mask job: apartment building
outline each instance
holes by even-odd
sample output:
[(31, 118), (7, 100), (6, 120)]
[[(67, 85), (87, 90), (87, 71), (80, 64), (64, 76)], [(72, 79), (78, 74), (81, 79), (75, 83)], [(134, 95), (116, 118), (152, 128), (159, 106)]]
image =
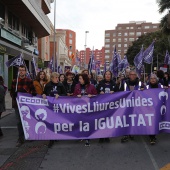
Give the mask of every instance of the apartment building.
[(27, 67), (30, 71), (31, 65), (32, 56), (33, 54), (37, 60), (38, 51), (37, 46), (37, 39), (43, 37), (50, 35), (50, 21), (46, 14), (50, 13), (50, 5), (52, 1), (48, 0), (26, 0), (28, 1), (22, 0), (0, 0), (0, 74), (5, 78), (5, 84), (7, 84), (9, 88), (13, 78), (17, 76), (17, 68), (13, 67), (6, 68), (5, 62), (14, 57), (22, 53), (22, 56), (25, 61)]
[(100, 68), (103, 68), (104, 67), (105, 57), (105, 49), (103, 46), (102, 49), (98, 50), (100, 49), (91, 50), (93, 49), (87, 48), (86, 47), (86, 51), (84, 50), (82, 50), (78, 52), (78, 56), (80, 59), (80, 64), (81, 68), (87, 68), (88, 66), (89, 60), (92, 54), (93, 51), (94, 59), (95, 61), (99, 63), (100, 63)]
[(155, 23), (143, 21), (132, 21), (128, 23), (126, 23), (118, 24), (114, 30), (105, 30), (105, 58), (108, 63), (110, 62), (113, 56), (114, 47), (116, 46), (116, 49), (117, 51), (121, 56), (123, 58), (127, 51), (128, 47), (132, 45), (132, 42), (136, 40), (143, 34), (149, 33), (150, 32), (154, 32), (158, 30), (159, 30), (159, 23)]

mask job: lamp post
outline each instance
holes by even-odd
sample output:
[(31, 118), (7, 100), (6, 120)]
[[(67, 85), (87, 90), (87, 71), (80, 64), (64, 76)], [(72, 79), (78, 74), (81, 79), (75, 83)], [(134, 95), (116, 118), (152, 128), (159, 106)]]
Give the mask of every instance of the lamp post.
[[(54, 52), (53, 63), (54, 71), (55, 73), (56, 69), (55, 67), (57, 66), (56, 61), (57, 63), (56, 52), (56, 23), (55, 25), (56, 21), (56, 0), (54, 0), (54, 35), (53, 40), (54, 48)], [(58, 67), (57, 70), (58, 72)]]
[(85, 46), (84, 44), (85, 50), (84, 57), (84, 61), (85, 65), (84, 63), (84, 67), (86, 70), (86, 48), (87, 44), (86, 46), (87, 40), (87, 33), (89, 33), (89, 31), (85, 31)]

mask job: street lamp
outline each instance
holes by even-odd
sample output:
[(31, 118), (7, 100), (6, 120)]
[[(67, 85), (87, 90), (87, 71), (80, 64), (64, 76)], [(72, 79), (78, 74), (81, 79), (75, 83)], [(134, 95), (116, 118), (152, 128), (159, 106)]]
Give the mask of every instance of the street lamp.
[(87, 38), (87, 33), (89, 33), (89, 31), (85, 31), (85, 46), (84, 44), (85, 48), (84, 59), (84, 63), (85, 63), (84, 67), (86, 70), (86, 48), (87, 44), (86, 46)]

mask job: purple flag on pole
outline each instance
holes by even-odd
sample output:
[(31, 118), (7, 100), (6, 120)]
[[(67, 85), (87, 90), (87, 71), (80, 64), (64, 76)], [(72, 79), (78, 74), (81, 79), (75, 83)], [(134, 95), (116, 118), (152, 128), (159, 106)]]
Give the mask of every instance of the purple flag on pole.
[(164, 60), (164, 64), (168, 64), (166, 65), (170, 64), (170, 56), (168, 50), (166, 50), (166, 54)]
[(119, 60), (119, 57), (116, 51), (116, 45), (113, 53), (113, 57), (110, 67), (111, 71), (114, 75), (116, 78), (118, 75), (118, 66), (119, 62), (118, 64)]
[(24, 61), (20, 53), (18, 56), (14, 57), (6, 62), (6, 66), (8, 67), (13, 66), (20, 67), (18, 66), (24, 65)]
[(151, 64), (152, 62), (153, 57), (154, 45), (155, 41), (153, 41), (151, 45), (143, 52), (144, 62), (148, 64)]
[(93, 68), (94, 68), (93, 64), (95, 64), (94, 60), (94, 57), (93, 50), (91, 56), (89, 60), (88, 67), (89, 75), (91, 73)]
[(139, 53), (135, 56), (134, 60), (134, 64), (138, 70), (142, 67), (143, 63), (143, 47), (142, 47)]
[(32, 70), (32, 78), (35, 79), (37, 74), (36, 71), (37, 68), (36, 67), (35, 59), (33, 55), (32, 57), (32, 62), (31, 60)]
[(53, 55), (49, 63), (49, 66), (48, 66), (51, 71), (53, 72), (54, 70), (53, 59)]

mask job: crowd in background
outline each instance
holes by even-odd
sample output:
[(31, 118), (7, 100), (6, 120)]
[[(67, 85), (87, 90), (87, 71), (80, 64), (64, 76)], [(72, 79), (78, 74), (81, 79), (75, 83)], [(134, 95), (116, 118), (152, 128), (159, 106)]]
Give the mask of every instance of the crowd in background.
[[(19, 113), (18, 107), (16, 103), (17, 92), (31, 93), (33, 96), (37, 95), (41, 95), (44, 99), (48, 96), (57, 98), (60, 96), (70, 96), (81, 97), (85, 95), (88, 97), (91, 97), (98, 94), (103, 94), (108, 93), (112, 94), (115, 92), (123, 91), (142, 90), (150, 88), (168, 88), (170, 85), (170, 80), (169, 73), (165, 73), (161, 70), (158, 70), (157, 72), (149, 74), (143, 74), (140, 79), (139, 79), (135, 70), (130, 70), (130, 68), (125, 69), (124, 72), (119, 74), (118, 77), (114, 77), (111, 71), (107, 71), (102, 75), (97, 75), (97, 76), (93, 73), (89, 73), (89, 71), (85, 69), (78, 74), (75, 74), (69, 70), (65, 74), (60, 74), (56, 72), (52, 72), (50, 76), (43, 71), (38, 72), (35, 80), (31, 80), (30, 78), (26, 77), (26, 70), (25, 66), (20, 66), (18, 70), (19, 71), (18, 78), (13, 80), (11, 85), (10, 94), (12, 98), (12, 106), (15, 110), (16, 117), (17, 121), (17, 125), (19, 137), (18, 139), (17, 146), (23, 145), (24, 141), (24, 135)], [(5, 109), (5, 96), (7, 88), (4, 84), (3, 78), (4, 77), (0, 76), (0, 118)], [(121, 143), (127, 142), (130, 138), (130, 140), (134, 140), (134, 136), (128, 135), (121, 138)], [(152, 145), (156, 143), (156, 139), (155, 135), (150, 135), (149, 138)], [(110, 138), (102, 138), (98, 140), (101, 143), (106, 142), (110, 142)], [(90, 146), (89, 140), (85, 140), (85, 146)], [(51, 140), (48, 146), (50, 147), (53, 145), (54, 141)], [(0, 127), (0, 136), (4, 136), (3, 135), (2, 131)]]

